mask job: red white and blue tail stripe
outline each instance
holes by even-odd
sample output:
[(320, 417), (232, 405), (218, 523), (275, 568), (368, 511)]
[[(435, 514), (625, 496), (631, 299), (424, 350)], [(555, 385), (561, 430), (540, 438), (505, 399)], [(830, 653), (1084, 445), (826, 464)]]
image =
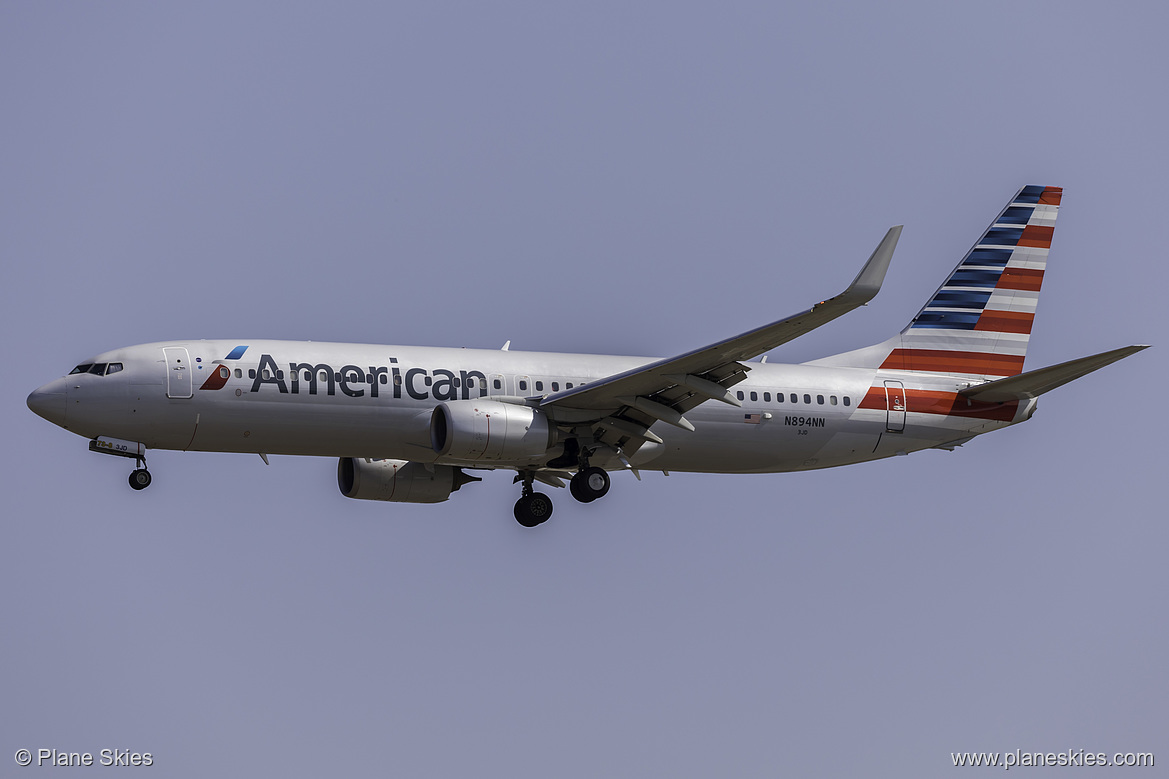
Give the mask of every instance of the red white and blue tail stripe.
[(897, 340), (879, 368), (894, 371), (919, 371), (993, 379), (1021, 374), (1063, 189), (1059, 187), (1028, 186), (1023, 188), (1000, 214)]

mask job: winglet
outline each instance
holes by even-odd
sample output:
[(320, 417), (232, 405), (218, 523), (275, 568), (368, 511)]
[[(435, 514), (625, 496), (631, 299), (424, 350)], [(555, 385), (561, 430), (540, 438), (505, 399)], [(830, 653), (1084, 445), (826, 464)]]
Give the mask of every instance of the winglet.
[(880, 289), (886, 274), (904, 225), (898, 225), (890, 228), (880, 243), (851, 284), (839, 297), (859, 300), (858, 305), (862, 305), (873, 299)]
[[(675, 379), (679, 376), (691, 376), (714, 381), (726, 388), (738, 382), (750, 367), (741, 362), (758, 356), (849, 312), (871, 300), (880, 289), (902, 230), (902, 225), (891, 228), (846, 290), (799, 313), (675, 357), (660, 360), (547, 396), (540, 403), (541, 407), (556, 406), (614, 411), (620, 405), (632, 406), (648, 416), (688, 429), (689, 422), (674, 420), (662, 415), (660, 403), (652, 410), (637, 404), (674, 385), (683, 384)], [(700, 401), (711, 395), (699, 391)]]

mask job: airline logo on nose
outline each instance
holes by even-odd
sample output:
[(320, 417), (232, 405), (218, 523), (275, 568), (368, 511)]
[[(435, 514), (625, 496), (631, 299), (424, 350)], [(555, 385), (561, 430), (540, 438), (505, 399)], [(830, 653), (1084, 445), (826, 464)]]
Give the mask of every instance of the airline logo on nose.
[[(209, 375), (207, 379), (200, 388), (200, 390), (218, 390), (224, 387), (230, 376), (230, 369), (223, 365), (218, 365), (214, 371)], [(239, 345), (230, 351), (225, 359), (230, 360), (236, 360), (240, 359), (248, 348), (248, 345)]]
[[(405, 395), (414, 400), (445, 400), (468, 399), (472, 396), (485, 397), (488, 392), (486, 374), (477, 370), (454, 370), (399, 366), (397, 358), (388, 358), (389, 365), (361, 367), (354, 365), (345, 365), (339, 368), (326, 363), (288, 362), (288, 373), (284, 371), (270, 354), (260, 354), (258, 367), (248, 369), (248, 379), (251, 383), (250, 389), (237, 388), (237, 391), (260, 392), (262, 387), (270, 384), (278, 393), (318, 395), (318, 389), (327, 396), (334, 396), (338, 392), (350, 398), (378, 398), (384, 385), (395, 400)], [(233, 370), (219, 361), (199, 390), (219, 390), (225, 387)], [(230, 351), (225, 360), (239, 360), (249, 347), (241, 344)]]

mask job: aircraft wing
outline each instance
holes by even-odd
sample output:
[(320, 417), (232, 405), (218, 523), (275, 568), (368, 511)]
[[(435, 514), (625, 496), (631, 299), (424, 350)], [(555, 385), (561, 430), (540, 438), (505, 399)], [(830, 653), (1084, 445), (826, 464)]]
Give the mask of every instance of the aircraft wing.
[[(854, 280), (845, 291), (800, 313), (701, 348), (550, 395), (543, 399), (540, 405), (554, 415), (565, 417), (571, 415), (583, 421), (615, 415), (618, 419), (612, 423), (625, 432), (636, 435), (629, 425), (621, 425), (620, 416), (644, 429), (659, 420), (688, 429), (694, 429), (682, 414), (705, 401), (715, 399), (735, 405), (741, 403), (726, 389), (743, 380), (750, 367), (742, 363), (810, 331), (868, 302), (879, 291), (903, 227), (896, 226), (890, 229)], [(644, 440), (655, 440), (651, 434)]]

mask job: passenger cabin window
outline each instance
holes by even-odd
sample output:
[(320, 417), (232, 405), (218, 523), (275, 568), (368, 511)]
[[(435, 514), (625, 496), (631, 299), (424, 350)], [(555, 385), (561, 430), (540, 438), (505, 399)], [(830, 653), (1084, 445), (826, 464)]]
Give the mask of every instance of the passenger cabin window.
[(850, 406), (850, 397), (848, 396), (844, 396), (843, 399), (843, 405), (846, 406)]
[(234, 369), (234, 374), (236, 378), (242, 378), (242, 370), (238, 368)]
[(763, 394), (763, 398), (765, 402), (770, 402), (771, 400), (771, 393), (769, 392), (764, 392)]
[(818, 393), (817, 398), (817, 404), (822, 405), (826, 402), (825, 401), (824, 395)]
[(781, 392), (777, 392), (776, 394), (776, 398), (777, 402), (782, 403), (784, 402), (785, 398), (784, 394)]
[(736, 396), (737, 394), (737, 399), (741, 401), (745, 399), (745, 396), (743, 391), (737, 391)]
[(565, 388), (570, 390), (574, 386), (572, 382), (566, 382)]
[(838, 401), (837, 396), (833, 395), (829, 396), (830, 404), (834, 406), (838, 404)]
[(226, 379), (230, 378), (230, 370), (224, 366), (220, 366), (219, 371), (218, 371), (221, 378)]
[(536, 391), (543, 391), (543, 382), (538, 380), (535, 383), (535, 387)]
[(790, 393), (790, 402), (793, 403), (797, 403), (798, 401), (798, 397), (796, 393)]
[(551, 386), (553, 392), (559, 391), (559, 382), (553, 382), (552, 381)]
[(755, 390), (750, 392), (750, 397), (751, 401), (757, 401), (758, 399), (758, 394)]
[(502, 390), (502, 381), (498, 378), (493, 380), (493, 386), (495, 390)]
[(527, 391), (528, 387), (527, 381), (521, 380), (518, 382), (520, 391)]
[(256, 377), (256, 373), (255, 369), (249, 369), (248, 374), (249, 378), (253, 379)]
[(123, 370), (123, 363), (109, 363), (106, 372), (106, 376)]
[(71, 371), (69, 375), (88, 373), (93, 364), (80, 364)]

